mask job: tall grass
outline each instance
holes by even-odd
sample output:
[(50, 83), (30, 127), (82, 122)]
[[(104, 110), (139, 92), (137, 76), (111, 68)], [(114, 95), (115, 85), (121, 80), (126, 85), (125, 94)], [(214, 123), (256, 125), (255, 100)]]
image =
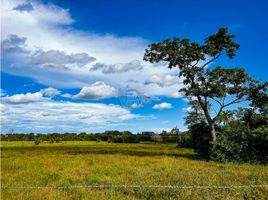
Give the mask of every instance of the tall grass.
[[(162, 144), (152, 143), (130, 144), (120, 144), (88, 142), (82, 142), (42, 143), (36, 147), (33, 142), (1, 142), (1, 182), (2, 186), (62, 186), (107, 184), (116, 185), (177, 185), (184, 186), (199, 185), (214, 186), (219, 185), (223, 186), (236, 185), (257, 185), (268, 184), (268, 170), (266, 166), (251, 165), (247, 164), (239, 165), (230, 163), (228, 164), (223, 164), (198, 160), (191, 149), (177, 149), (175, 144)], [(157, 188), (106, 188), (99, 189), (93, 188), (65, 189), (1, 189), (1, 199), (266, 199), (268, 195), (268, 188), (258, 188), (222, 189), (179, 189)]]

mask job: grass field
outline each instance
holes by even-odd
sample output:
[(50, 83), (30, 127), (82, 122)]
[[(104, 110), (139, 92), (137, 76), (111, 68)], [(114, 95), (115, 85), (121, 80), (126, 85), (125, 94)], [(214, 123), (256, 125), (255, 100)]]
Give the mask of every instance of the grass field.
[[(177, 149), (175, 144), (156, 144), (152, 143), (130, 144), (119, 144), (88, 142), (82, 142), (42, 143), (35, 147), (33, 142), (1, 142), (1, 182), (2, 186), (72, 186), (76, 185), (80, 186), (85, 185), (154, 185), (207, 186), (252, 185), (268, 184), (268, 167), (262, 166), (245, 164), (241, 165), (235, 164), (223, 164), (198, 160), (191, 149)], [(117, 200), (124, 199), (267, 199), (268, 195), (268, 187), (261, 188), (207, 189), (202, 188), (196, 189), (144, 188), (87, 188), (65, 189), (1, 189), (1, 199), (113, 199)]]

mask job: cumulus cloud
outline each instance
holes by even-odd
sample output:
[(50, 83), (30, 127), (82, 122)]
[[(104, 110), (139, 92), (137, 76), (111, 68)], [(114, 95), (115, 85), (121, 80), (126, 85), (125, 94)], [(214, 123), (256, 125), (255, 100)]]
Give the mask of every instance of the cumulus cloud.
[[(16, 94), (11, 96), (7, 96), (3, 97), (4, 102), (8, 103), (17, 104), (26, 104), (35, 102), (46, 101), (55, 96), (60, 94), (61, 92), (58, 90), (54, 88), (48, 87), (50, 88), (41, 89), (39, 92), (22, 94)], [(1, 95), (4, 96), (4, 95), (5, 94)], [(45, 98), (48, 97), (50, 98)]]
[(54, 88), (48, 87), (50, 88), (41, 89), (40, 92), (41, 93), (45, 96), (51, 97), (54, 96), (59, 95), (61, 92), (58, 90)]
[(144, 105), (137, 103), (133, 103), (131, 106), (132, 109), (137, 109), (142, 107)]
[(90, 69), (93, 70), (98, 70), (102, 69), (102, 72), (106, 74), (115, 73), (127, 72), (133, 70), (139, 70), (143, 69), (143, 66), (142, 66), (140, 61), (138, 60), (134, 60), (128, 63), (119, 63), (111, 65), (106, 65), (102, 63), (97, 63)]
[(163, 110), (161, 109), (168, 109), (172, 108), (172, 105), (170, 103), (164, 102), (163, 103), (157, 104), (156, 103), (153, 107), (153, 109)]
[(42, 96), (44, 95), (40, 92), (36, 92), (36, 93), (17, 94), (3, 98), (5, 102), (9, 103), (18, 104), (25, 104), (29, 103), (42, 101), (47, 100)]
[(164, 76), (160, 76), (155, 74), (156, 75), (151, 76), (148, 81), (145, 82), (145, 84), (156, 84), (162, 87), (166, 86), (170, 86), (176, 84), (178, 84), (179, 80), (178, 76), (170, 75), (169, 74)]
[(113, 87), (104, 83), (105, 82), (100, 82), (98, 81), (91, 85), (85, 86), (84, 86), (78, 94), (73, 96), (74, 98), (88, 100), (95, 99), (99, 99), (113, 97), (117, 95), (117, 90)]
[(63, 102), (57, 102), (52, 100), (50, 101), (35, 102), (30, 104), (0, 104), (3, 108), (3, 119), (2, 123), (3, 127), (11, 127), (18, 131), (27, 132), (31, 131), (38, 132), (58, 132), (75, 131), (73, 132), (86, 131), (90, 132), (92, 131), (109, 129), (123, 122), (131, 119), (140, 118), (140, 116), (132, 114), (129, 110), (115, 105), (108, 105), (97, 103), (85, 103)]

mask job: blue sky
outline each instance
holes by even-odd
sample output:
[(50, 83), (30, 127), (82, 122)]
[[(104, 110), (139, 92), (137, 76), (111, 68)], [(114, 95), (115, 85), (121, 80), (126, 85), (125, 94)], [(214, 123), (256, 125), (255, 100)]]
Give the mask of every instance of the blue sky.
[(177, 125), (182, 131), (186, 129), (183, 118), (186, 114), (188, 105), (183, 96), (177, 92), (182, 87), (181, 80), (177, 77), (178, 69), (169, 70), (164, 63), (155, 65), (141, 61), (144, 51), (149, 43), (160, 41), (168, 37), (186, 37), (202, 43), (204, 38), (216, 32), (219, 27), (228, 27), (230, 32), (236, 35), (235, 41), (241, 45), (236, 58), (232, 60), (225, 58), (213, 63), (210, 67), (218, 65), (226, 67), (244, 67), (249, 74), (263, 81), (267, 81), (266, 55), (268, 51), (268, 26), (267, 1), (196, 1), (156, 0), (152, 1), (132, 0), (127, 1), (119, 0), (102, 0), (94, 1), (78, 0), (74, 1), (50, 0), (39, 1), (29, 0), (12, 0), (2, 2), (1, 11), (2, 24), (1, 41), (1, 95), (2, 99), (1, 108), (2, 112), (1, 124), (2, 132), (7, 132), (12, 129), (16, 132), (95, 132), (114, 129), (136, 131), (154, 131), (169, 130)]

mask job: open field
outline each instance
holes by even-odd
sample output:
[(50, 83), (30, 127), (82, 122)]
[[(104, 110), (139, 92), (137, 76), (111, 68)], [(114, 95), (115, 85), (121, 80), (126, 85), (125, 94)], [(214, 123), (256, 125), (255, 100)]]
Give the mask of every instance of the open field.
[[(34, 142), (1, 142), (1, 182), (2, 186), (72, 186), (95, 185), (167, 185), (190, 186), (216, 186), (259, 185), (268, 184), (268, 167), (262, 166), (245, 164), (241, 165), (235, 164), (223, 164), (203, 161), (196, 159), (192, 150), (186, 149), (177, 149), (175, 144), (157, 144), (151, 143), (129, 144), (122, 144), (87, 142), (42, 143), (38, 146), (34, 146)], [(211, 189), (205, 188), (186, 188), (182, 189), (166, 188), (126, 188), (93, 188), (53, 189), (49, 188), (41, 189), (1, 189), (1, 199), (117, 199), (235, 199), (267, 199), (268, 193), (268, 187), (256, 188)]]

